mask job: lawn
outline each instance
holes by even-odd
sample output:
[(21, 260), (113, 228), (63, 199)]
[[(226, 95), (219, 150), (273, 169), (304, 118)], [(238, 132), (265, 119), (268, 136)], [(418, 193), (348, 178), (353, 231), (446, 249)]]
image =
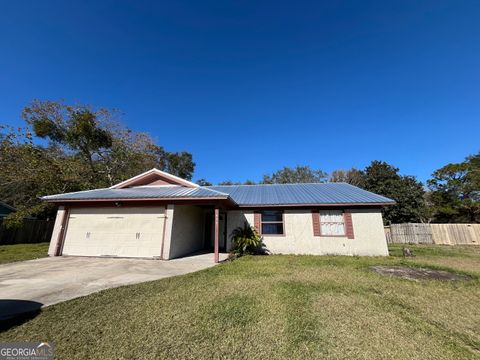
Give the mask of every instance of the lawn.
[(45, 243), (26, 244), (6, 245), (0, 245), (0, 264), (8, 263), (12, 262), (29, 260), (48, 256), (47, 251), (48, 253), (49, 242)]
[[(152, 359), (156, 358), (295, 359), (315, 358), (338, 359), (360, 358), (365, 359), (459, 359), (480, 358), (480, 249), (475, 247), (409, 246), (417, 256), (407, 259), (397, 256), (382, 258), (292, 256), (246, 257), (199, 272), (183, 276), (109, 290), (47, 308), (32, 320), (0, 334), (0, 341), (30, 340), (55, 342), (59, 359), (109, 358)], [(386, 265), (429, 266), (469, 274), (473, 279), (465, 282), (417, 281), (382, 276), (369, 270), (370, 265)], [(393, 255), (401, 254), (401, 246), (391, 248)]]

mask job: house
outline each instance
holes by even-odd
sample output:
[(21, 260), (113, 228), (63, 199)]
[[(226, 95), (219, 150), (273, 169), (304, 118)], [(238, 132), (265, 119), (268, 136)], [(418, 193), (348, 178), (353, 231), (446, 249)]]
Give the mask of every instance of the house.
[(280, 184), (264, 185), (201, 186), (159, 170), (153, 169), (108, 188), (46, 196), (42, 199), (59, 205), (49, 250), (49, 256), (108, 256), (150, 258), (166, 260), (187, 255), (198, 250), (211, 250), (214, 254), (214, 260), (218, 262), (219, 252), (228, 252), (232, 245), (230, 233), (246, 221), (256, 228), (261, 235), (268, 250), (273, 254), (356, 255), (379, 256), (388, 254), (381, 213), (381, 207), (393, 204), (392, 200), (345, 183)]

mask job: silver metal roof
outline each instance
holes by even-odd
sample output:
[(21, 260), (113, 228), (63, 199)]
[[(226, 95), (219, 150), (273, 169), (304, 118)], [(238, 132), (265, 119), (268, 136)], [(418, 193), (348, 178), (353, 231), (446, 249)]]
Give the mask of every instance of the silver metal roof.
[(198, 198), (229, 198), (228, 194), (219, 192), (212, 189), (201, 187), (192, 188), (180, 186), (156, 187), (136, 187), (120, 189), (107, 189), (109, 188), (68, 193), (46, 196), (42, 197), (43, 200), (51, 201), (72, 200), (94, 200), (123, 199), (153, 199)]
[(207, 188), (229, 194), (239, 206), (291, 205), (310, 204), (368, 204), (393, 204), (395, 201), (380, 195), (375, 194), (346, 183), (308, 183), (306, 184), (283, 184), (261, 185), (241, 185), (219, 186), (211, 186)]
[(184, 198), (195, 199), (204, 198), (229, 199), (240, 206), (275, 206), (284, 205), (288, 206), (301, 205), (312, 205), (321, 204), (325, 205), (348, 204), (375, 205), (394, 204), (393, 200), (361, 189), (345, 183), (312, 183), (310, 184), (284, 184), (262, 185), (240, 185), (200, 187), (192, 188), (180, 186), (171, 186), (159, 187), (151, 186), (116, 189), (100, 189), (45, 196), (41, 199), (49, 201), (76, 201), (109, 200), (156, 199), (163, 200)]

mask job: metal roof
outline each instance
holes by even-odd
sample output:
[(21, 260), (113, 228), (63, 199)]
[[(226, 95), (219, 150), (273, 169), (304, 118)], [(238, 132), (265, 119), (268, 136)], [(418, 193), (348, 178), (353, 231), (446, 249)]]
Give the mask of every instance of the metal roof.
[(212, 189), (208, 189), (204, 187), (198, 187), (194, 188), (179, 186), (168, 186), (162, 187), (146, 186), (144, 187), (136, 187), (120, 189), (112, 189), (108, 188), (68, 193), (46, 196), (42, 197), (43, 200), (52, 201), (67, 201), (72, 200), (76, 201), (83, 200), (97, 200), (120, 199), (154, 199), (199, 198), (221, 198), (227, 199), (229, 198), (228, 194), (219, 192)]
[(288, 206), (303, 205), (340, 205), (344, 204), (355, 205), (382, 205), (396, 203), (392, 200), (345, 183), (311, 183), (309, 184), (283, 184), (261, 185), (238, 185), (198, 187), (194, 188), (179, 186), (146, 186), (118, 189), (107, 188), (45, 196), (41, 199), (48, 201), (78, 201), (111, 200), (157, 199), (161, 200), (176, 199), (202, 199), (206, 198), (215, 199), (228, 199), (240, 206), (277, 206), (284, 205)]
[(208, 188), (228, 194), (240, 206), (271, 206), (285, 205), (346, 204), (360, 204), (364, 205), (387, 204), (393, 204), (395, 201), (380, 195), (367, 191), (346, 183), (307, 183), (303, 184), (282, 184), (260, 185), (240, 185), (218, 186), (209, 186)]

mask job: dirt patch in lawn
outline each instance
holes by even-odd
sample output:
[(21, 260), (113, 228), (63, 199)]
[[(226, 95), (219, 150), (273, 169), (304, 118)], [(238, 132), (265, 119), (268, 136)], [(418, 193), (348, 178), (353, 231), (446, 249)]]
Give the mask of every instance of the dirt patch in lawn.
[(383, 275), (392, 276), (413, 280), (430, 280), (453, 281), (465, 281), (472, 279), (468, 276), (454, 273), (448, 271), (428, 269), (424, 268), (416, 268), (397, 266), (373, 266), (369, 268), (375, 272)]

